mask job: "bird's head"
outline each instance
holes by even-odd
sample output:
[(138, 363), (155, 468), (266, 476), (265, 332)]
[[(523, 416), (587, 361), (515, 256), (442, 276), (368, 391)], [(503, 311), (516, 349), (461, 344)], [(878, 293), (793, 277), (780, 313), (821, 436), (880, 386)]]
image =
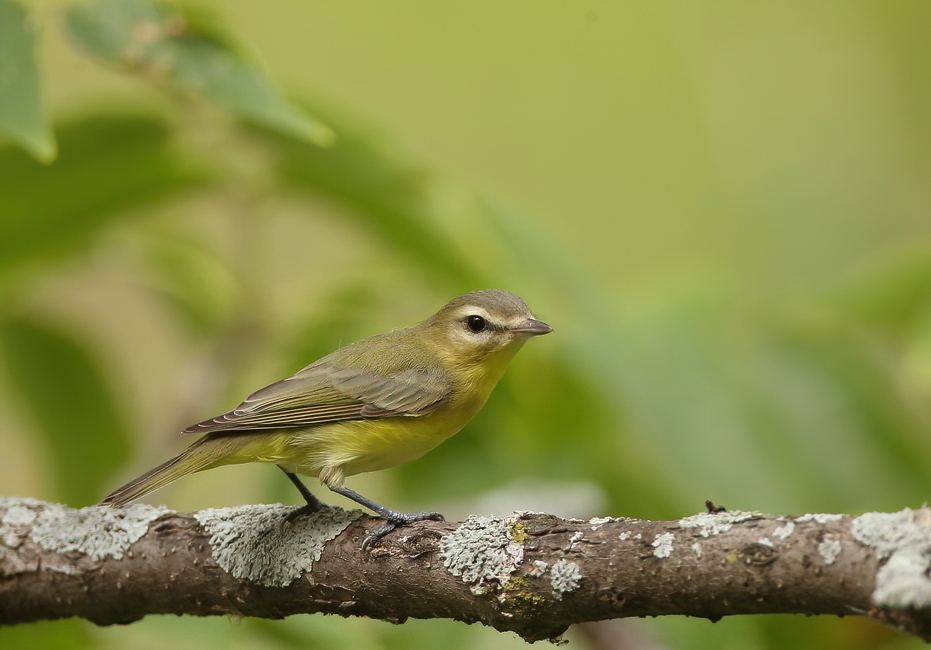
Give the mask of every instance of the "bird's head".
[(479, 362), (491, 356), (509, 359), (529, 337), (550, 333), (554, 330), (548, 324), (536, 319), (524, 301), (510, 292), (492, 289), (469, 292), (456, 297), (423, 323), (428, 335), (446, 359), (462, 365)]

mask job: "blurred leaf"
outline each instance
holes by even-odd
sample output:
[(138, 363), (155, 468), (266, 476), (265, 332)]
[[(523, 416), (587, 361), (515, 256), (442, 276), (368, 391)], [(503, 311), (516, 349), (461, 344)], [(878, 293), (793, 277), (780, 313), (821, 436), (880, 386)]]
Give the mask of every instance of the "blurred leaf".
[(527, 644), (514, 634), (503, 634), (483, 625), (466, 625), (451, 619), (408, 619), (401, 625), (385, 625), (383, 621), (361, 618), (337, 619), (333, 617), (307, 616), (289, 618), (279, 621), (247, 618), (242, 621), (242, 628), (253, 633), (260, 642), (255, 647), (272, 649), (319, 650), (339, 648), (353, 648), (357, 650), (428, 650), (438, 648), (445, 650), (526, 650)]
[(315, 117), (293, 105), (276, 89), (263, 70), (230, 43), (229, 39), (209, 30), (205, 20), (164, 4), (138, 0), (97, 0), (71, 6), (66, 13), (66, 25), (72, 37), (91, 54), (109, 64), (173, 84), (177, 88), (202, 95), (237, 116), (272, 128), (290, 136), (321, 146), (330, 146), (335, 138), (334, 132)]
[(10, 650), (28, 649), (33, 650), (81, 650), (98, 646), (89, 630), (92, 626), (84, 620), (73, 618), (64, 620), (48, 621), (20, 624), (13, 626), (0, 626), (0, 647)]
[(231, 319), (238, 288), (229, 268), (221, 262), (210, 248), (197, 241), (179, 237), (163, 236), (147, 238), (146, 260), (148, 266), (153, 272), (153, 290), (163, 297), (184, 319), (194, 333), (203, 336), (215, 335)]
[(74, 507), (90, 505), (99, 500), (111, 485), (109, 478), (128, 458), (130, 451), (129, 437), (116, 400), (98, 363), (80, 342), (56, 329), (32, 320), (16, 319), (0, 323), (0, 349), (10, 384), (21, 398), (21, 403), (46, 439), (59, 497)]
[(42, 95), (40, 77), (35, 55), (36, 45), (35, 27), (25, 7), (15, 0), (0, 0), (0, 131), (5, 131), (37, 159), (43, 162), (50, 162), (56, 156), (56, 145)]
[(379, 146), (375, 139), (328, 116), (330, 123), (336, 124), (341, 137), (333, 147), (326, 149), (317, 148), (270, 133), (264, 134), (280, 153), (281, 176), (285, 185), (324, 197), (347, 209), (350, 215), (356, 217), (364, 228), (381, 239), (388, 248), (428, 274), (429, 278), (447, 286), (479, 288), (485, 285), (484, 277), (494, 275), (494, 268), (481, 273), (466, 262), (436, 224), (440, 216), (432, 200), (433, 179), (422, 169), (414, 167), (383, 146)]
[(394, 470), (400, 484), (416, 503), (423, 499), (455, 499), (508, 486), (520, 478), (533, 477), (557, 483), (584, 480), (596, 482), (607, 492), (611, 502), (608, 510), (597, 513), (660, 517), (664, 513), (674, 512), (667, 486), (654, 478), (659, 475), (652, 458), (637, 454), (631, 447), (630, 434), (624, 422), (617, 420), (598, 393), (563, 360), (541, 349), (524, 350), (514, 360), (482, 411), (459, 433), (432, 451), (423, 460), (399, 466)]
[[(783, 411), (776, 420), (782, 427), (781, 444), (789, 443), (786, 433), (796, 437), (798, 447), (793, 465), (808, 463), (810, 472), (822, 482), (819, 491), (822, 495), (833, 494), (837, 508), (888, 508), (909, 500), (909, 495), (921, 493), (929, 478), (928, 466), (924, 459), (930, 451), (924, 437), (915, 435), (920, 429), (911, 409), (896, 390), (895, 381), (879, 359), (873, 359), (861, 340), (846, 333), (844, 325), (823, 330), (815, 329), (804, 336), (796, 332), (774, 348), (770, 367), (796, 368), (788, 374), (782, 373), (771, 385), (766, 397)], [(829, 465), (823, 462), (828, 456), (833, 460)]]
[(931, 254), (923, 250), (916, 253), (896, 254), (895, 258), (872, 270), (849, 288), (841, 297), (842, 305), (854, 320), (875, 329), (885, 330), (888, 335), (899, 337), (910, 332), (916, 323), (924, 319), (931, 309)]
[(927, 644), (917, 637), (907, 637), (893, 627), (868, 616), (855, 616), (842, 618), (829, 616), (809, 617), (777, 615), (760, 615), (749, 617), (759, 625), (761, 633), (765, 635), (768, 648), (799, 648), (799, 640), (804, 639), (804, 646), (821, 650), (905, 650), (909, 648), (926, 648)]
[(673, 511), (672, 500), (667, 486), (654, 478), (660, 474), (656, 462), (642, 454), (632, 445), (631, 430), (622, 404), (611, 406), (607, 391), (573, 365), (572, 359), (545, 348), (531, 352), (523, 350), (506, 374), (501, 387), (514, 412), (509, 426), (494, 437), (512, 471), (527, 475), (568, 480), (583, 478), (599, 482), (609, 494), (611, 501), (609, 514), (658, 517)]
[(0, 221), (0, 273), (18, 264), (68, 255), (88, 244), (98, 231), (128, 209), (168, 197), (203, 180), (205, 174), (193, 171), (185, 160), (168, 147), (168, 134), (163, 124), (152, 119), (123, 116), (95, 116), (60, 128), (61, 154), (54, 164), (47, 166), (39, 164), (11, 146), (0, 150), (0, 203), (3, 207), (3, 217)]
[(286, 358), (302, 364), (309, 363), (347, 344), (371, 333), (366, 329), (375, 301), (375, 294), (367, 285), (350, 285), (319, 301), (327, 307), (323, 318), (318, 317), (305, 324), (285, 354)]

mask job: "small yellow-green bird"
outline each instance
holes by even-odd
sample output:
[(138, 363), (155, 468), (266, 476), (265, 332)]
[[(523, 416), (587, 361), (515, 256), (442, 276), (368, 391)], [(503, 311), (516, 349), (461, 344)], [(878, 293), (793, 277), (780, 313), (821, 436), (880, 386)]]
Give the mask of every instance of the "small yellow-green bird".
[(179, 455), (135, 479), (106, 497), (100, 505), (122, 506), (185, 475), (223, 465), (250, 462), (275, 463), (286, 473), (308, 504), (301, 511), (316, 511), (322, 504), (295, 475), (316, 476), (326, 487), (370, 509), (388, 521), (365, 541), (371, 544), (398, 526), (425, 519), (443, 519), (435, 512), (402, 513), (386, 508), (344, 486), (345, 476), (382, 469), (418, 458), (460, 430), (481, 409), (511, 359), (529, 337), (553, 332), (552, 327), (536, 319), (522, 299), (503, 290), (482, 290), (459, 295), (422, 323), (356, 341), (314, 362), (292, 376), (253, 393), (234, 410), (185, 429), (185, 433), (205, 434)]

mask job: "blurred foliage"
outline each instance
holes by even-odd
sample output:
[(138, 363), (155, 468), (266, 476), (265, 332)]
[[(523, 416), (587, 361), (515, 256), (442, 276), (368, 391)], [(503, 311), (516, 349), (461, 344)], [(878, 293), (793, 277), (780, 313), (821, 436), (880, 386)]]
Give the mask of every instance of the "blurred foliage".
[(111, 220), (125, 219), (127, 210), (170, 197), (198, 181), (198, 172), (188, 163), (166, 151), (168, 132), (167, 125), (153, 119), (123, 115), (96, 115), (60, 127), (58, 133), (63, 150), (54, 165), (46, 166), (31, 160), (18, 150), (9, 148), (0, 151), (0, 176), (5, 180), (0, 187), (0, 199), (3, 205), (3, 219), (0, 223), (0, 269), (8, 273), (18, 266), (34, 264), (39, 266), (76, 253), (90, 243)]
[[(352, 340), (419, 320), (460, 291), (493, 286), (518, 292), (557, 333), (526, 346), (476, 421), (425, 458), (386, 472), (351, 478), (353, 486), (393, 507), (437, 508), (452, 516), (523, 508), (579, 517), (610, 514), (670, 519), (699, 511), (706, 498), (730, 508), (777, 512), (894, 510), (926, 501), (931, 472), (931, 252), (927, 99), (928, 41), (916, 27), (929, 10), (916, 3), (832, 11), (732, 3), (698, 14), (687, 4), (631, 5), (475, 7), (464, 57), (458, 9), (426, 6), (258, 8), (247, 2), (194, 7), (140, 0), (97, 0), (60, 7), (0, 2), (0, 165), (0, 491), (85, 505), (182, 447), (172, 432), (237, 404), (243, 395)], [(76, 620), (0, 630), (0, 647), (277, 648), (523, 647), (518, 639), (448, 621), (412, 621), (402, 626), (317, 616), (274, 621), (150, 618), (131, 626), (101, 630)], [(703, 621), (663, 618), (637, 627), (671, 648), (905, 648), (919, 645), (871, 621), (778, 616)], [(152, 496), (182, 510), (274, 499), (297, 501), (289, 483), (266, 467), (236, 467), (195, 475)], [(396, 143), (452, 133), (478, 142), (472, 174), (491, 189), (531, 187), (517, 209), (478, 196), (448, 179), (463, 162), (439, 144), (432, 155), (406, 155)], [(294, 39), (303, 54), (266, 70), (237, 38), (262, 39), (266, 51)], [(432, 104), (422, 107), (397, 60), (407, 54), (425, 69)], [(370, 90), (366, 120), (326, 97), (323, 78), (344, 97)], [(51, 98), (64, 86), (88, 84), (83, 102), (44, 110), (45, 83)], [(461, 123), (486, 104), (500, 123), (493, 137)], [(301, 101), (291, 100), (272, 79), (282, 73), (298, 79)], [(60, 34), (92, 59), (72, 58)], [(509, 140), (529, 128), (529, 141)]]
[(174, 89), (200, 94), (238, 116), (277, 128), (288, 135), (320, 145), (331, 144), (334, 135), (329, 127), (287, 101), (271, 84), (263, 71), (221, 35), (214, 25), (198, 14), (168, 5), (141, 0), (97, 0), (71, 6), (66, 13), (66, 23), (70, 36), (89, 52), (107, 64), (166, 82)]
[(0, 130), (7, 133), (40, 160), (48, 161), (55, 156), (55, 145), (48, 117), (41, 93), (40, 81), (35, 58), (35, 38), (34, 25), (30, 23), (27, 11), (21, 4), (12, 0), (0, 0), (0, 59), (4, 64), (0, 72)]
[(340, 139), (335, 147), (324, 149), (281, 137), (273, 139), (278, 153), (279, 172), (284, 188), (303, 190), (329, 199), (344, 207), (387, 246), (396, 253), (405, 256), (412, 266), (421, 268), (434, 281), (448, 285), (483, 285), (476, 269), (470, 267), (442, 236), (436, 227), (436, 206), (431, 205), (432, 182), (428, 174), (393, 156), (364, 134), (355, 134), (350, 127), (339, 127)]
[(38, 322), (22, 319), (9, 319), (2, 323), (0, 338), (5, 369), (9, 375), (9, 383), (21, 401), (22, 406), (32, 414), (41, 433), (47, 439), (54, 480), (59, 498), (79, 507), (96, 503), (101, 493), (112, 480), (114, 470), (127, 460), (130, 450), (129, 437), (117, 401), (91, 351), (72, 338)]

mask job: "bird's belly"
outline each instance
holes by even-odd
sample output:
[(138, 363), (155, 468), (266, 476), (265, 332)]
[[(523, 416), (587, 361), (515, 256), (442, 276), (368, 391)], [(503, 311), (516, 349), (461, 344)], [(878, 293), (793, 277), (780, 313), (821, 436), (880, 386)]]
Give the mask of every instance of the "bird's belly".
[(279, 462), (288, 469), (304, 475), (317, 476), (329, 484), (328, 476), (335, 472), (339, 475), (337, 482), (341, 482), (341, 477), (383, 469), (415, 459), (432, 449), (462, 428), (464, 422), (446, 421), (431, 414), (423, 417), (403, 417), (335, 423), (294, 432), (288, 446), (287, 458)]

